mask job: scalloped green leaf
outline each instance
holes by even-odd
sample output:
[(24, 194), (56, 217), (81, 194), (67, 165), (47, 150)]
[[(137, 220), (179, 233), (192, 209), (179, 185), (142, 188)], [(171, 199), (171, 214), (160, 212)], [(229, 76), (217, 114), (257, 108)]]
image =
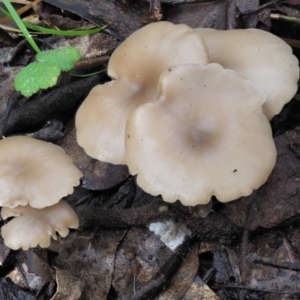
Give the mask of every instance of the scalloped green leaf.
[(80, 52), (74, 47), (70, 46), (66, 46), (66, 47), (56, 49), (38, 53), (36, 57), (39, 62), (48, 62), (56, 65), (63, 71), (68, 71), (74, 68), (74, 65), (80, 60), (81, 56)]
[(33, 62), (22, 69), (18, 75), (16, 76), (14, 84), (17, 91), (20, 91), (23, 96), (28, 97), (32, 96), (35, 93), (41, 89), (46, 89), (53, 86), (57, 83), (58, 76), (59, 76), (61, 71), (59, 67), (51, 62), (45, 62), (41, 63)]

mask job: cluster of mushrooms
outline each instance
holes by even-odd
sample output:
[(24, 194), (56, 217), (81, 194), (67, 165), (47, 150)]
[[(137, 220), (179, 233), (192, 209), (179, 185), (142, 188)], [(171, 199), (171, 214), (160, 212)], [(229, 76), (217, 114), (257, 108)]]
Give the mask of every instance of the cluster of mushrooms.
[[(299, 77), (298, 62), (287, 44), (272, 34), (256, 29), (221, 31), (210, 29), (192, 29), (185, 25), (175, 25), (169, 22), (158, 22), (146, 26), (129, 36), (112, 54), (108, 67), (108, 74), (113, 81), (94, 87), (79, 109), (76, 116), (77, 141), (92, 158), (115, 164), (127, 164), (132, 175), (137, 175), (137, 183), (145, 191), (153, 195), (160, 195), (167, 203), (179, 200), (185, 205), (191, 206), (208, 203), (213, 195), (223, 203), (248, 195), (265, 183), (275, 164), (276, 151), (269, 122), (295, 94)], [(62, 198), (72, 193), (75, 186), (79, 185), (82, 174), (61, 147), (27, 137), (9, 137), (0, 141), (0, 179), (2, 218), (16, 217), (1, 228), (2, 236), (6, 245), (13, 249), (27, 249), (34, 246), (49, 247), (51, 238), (56, 239), (58, 233), (64, 238), (71, 228), (78, 228), (78, 218), (73, 210)]]
[(12, 249), (16, 250), (20, 248), (24, 250), (39, 245), (44, 248), (50, 246), (51, 237), (57, 239), (56, 231), (63, 237), (67, 236), (69, 232), (69, 228), (78, 228), (79, 222), (77, 215), (74, 211), (62, 198), (73, 193), (73, 187), (79, 185), (82, 174), (73, 163), (71, 157), (67, 155), (61, 147), (45, 142), (28, 137), (18, 136), (6, 138), (0, 141), (0, 188), (1, 192), (0, 203), (2, 207), (1, 216), (4, 219), (16, 217), (2, 227), (1, 233), (4, 240), (5, 245)]
[(113, 53), (108, 64), (108, 74), (113, 81), (94, 87), (79, 109), (76, 116), (77, 141), (87, 154), (96, 159), (115, 164), (127, 164), (132, 175), (137, 175), (137, 183), (146, 192), (153, 195), (161, 195), (166, 202), (174, 202), (179, 199), (184, 205), (191, 206), (208, 203), (213, 195), (220, 201), (226, 202), (248, 195), (265, 183), (275, 164), (276, 158), (276, 151), (269, 122), (296, 93), (299, 76), (298, 60), (292, 53), (292, 48), (279, 38), (265, 31), (254, 29), (223, 31), (202, 28), (194, 29), (182, 24), (176, 25), (169, 22), (159, 22), (145, 26), (128, 37)]

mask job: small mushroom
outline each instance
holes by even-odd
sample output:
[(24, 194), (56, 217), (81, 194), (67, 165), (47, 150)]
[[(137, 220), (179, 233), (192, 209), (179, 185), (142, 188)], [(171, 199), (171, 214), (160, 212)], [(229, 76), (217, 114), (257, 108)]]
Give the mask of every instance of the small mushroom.
[(266, 95), (267, 99), (263, 106), (263, 110), (269, 120), (279, 113), (284, 105), (291, 100), (297, 90), (297, 84), (299, 77), (299, 67), (297, 58), (292, 53), (291, 47), (278, 37), (266, 31), (255, 29), (219, 30), (204, 28), (198, 28), (194, 30), (203, 37), (209, 50), (210, 62), (219, 63), (225, 68), (231, 69), (243, 75), (260, 88)]
[(52, 206), (41, 209), (32, 208), (30, 205), (23, 206), (19, 206), (12, 208), (8, 208), (6, 207), (2, 208), (1, 215), (4, 220), (10, 217), (17, 217), (12, 220), (2, 227), (1, 232), (5, 245), (14, 250), (21, 248), (26, 251), (31, 247), (35, 247), (39, 245), (44, 248), (49, 247), (50, 245), (51, 237), (56, 240), (57, 238), (56, 232), (58, 232), (61, 237), (66, 237), (69, 232), (69, 228), (77, 229), (79, 225), (78, 217), (74, 211), (65, 201), (61, 200), (60, 202)]
[(0, 206), (3, 206), (12, 208), (20, 205), (24, 206), (28, 204), (35, 208), (41, 208), (55, 204), (63, 197), (73, 193), (73, 187), (79, 185), (82, 174), (73, 163), (71, 157), (59, 146), (27, 137), (21, 136), (15, 136), (6, 138), (0, 141), (0, 187), (1, 193), (0, 202)]
[(157, 83), (162, 72), (173, 65), (189, 63), (195, 63), (204, 65), (208, 64), (208, 52), (202, 37), (185, 24), (175, 25), (169, 22), (159, 22), (150, 24), (138, 30), (128, 37), (113, 53), (108, 64), (108, 75), (114, 80), (108, 83), (96, 86), (90, 93), (79, 109), (76, 116), (77, 140), (79, 144), (89, 156), (104, 161), (116, 164), (124, 164), (124, 140), (125, 126), (128, 116), (134, 109), (142, 104), (154, 101), (157, 97)]
[(161, 195), (166, 202), (174, 202), (179, 199), (184, 205), (191, 206), (208, 203), (214, 194), (221, 202), (227, 202), (248, 195), (265, 183), (275, 164), (276, 158), (276, 151), (269, 122), (263, 112), (262, 105), (266, 99), (263, 92), (243, 76), (231, 70), (223, 69), (219, 64), (210, 64), (206, 66), (190, 65), (183, 65), (172, 67), (161, 75), (158, 85), (159, 96), (156, 101), (139, 107), (130, 115), (126, 127), (126, 162), (132, 175), (137, 174), (137, 183), (145, 191), (153, 195)]

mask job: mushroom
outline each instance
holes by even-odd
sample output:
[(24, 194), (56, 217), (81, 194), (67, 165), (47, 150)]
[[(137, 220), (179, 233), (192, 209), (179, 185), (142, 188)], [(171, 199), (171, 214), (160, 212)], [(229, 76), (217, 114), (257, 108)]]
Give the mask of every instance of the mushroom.
[(78, 217), (74, 211), (65, 201), (61, 200), (60, 202), (52, 206), (41, 209), (32, 208), (30, 205), (23, 206), (19, 206), (12, 208), (8, 208), (6, 207), (2, 208), (1, 215), (4, 220), (10, 217), (17, 217), (12, 220), (2, 227), (1, 232), (5, 245), (14, 250), (21, 248), (26, 251), (31, 247), (35, 247), (39, 245), (44, 248), (49, 247), (50, 243), (51, 237), (56, 240), (57, 238), (56, 231), (63, 237), (67, 236), (70, 228), (76, 229), (79, 225)]
[(161, 76), (158, 84), (159, 96), (155, 102), (145, 104), (134, 110), (127, 121), (125, 146), (126, 162), (132, 175), (137, 174), (137, 183), (145, 191), (153, 195), (161, 194), (163, 199), (168, 202), (174, 202), (178, 199), (185, 205), (191, 206), (208, 203), (213, 195), (223, 202), (227, 202), (248, 195), (265, 183), (275, 164), (276, 158), (276, 150), (273, 139), (270, 125), (262, 110), (262, 105), (266, 99), (263, 92), (243, 76), (231, 70), (223, 69), (219, 64), (211, 64), (203, 66), (189, 64), (176, 66), (165, 71)]
[(104, 161), (116, 164), (124, 164), (124, 137), (126, 121), (130, 113), (137, 107), (145, 103), (154, 101), (157, 97), (157, 85), (159, 77), (164, 70), (176, 64), (195, 63), (204, 65), (208, 64), (208, 52), (202, 37), (185, 24), (175, 25), (169, 22), (159, 22), (150, 24), (136, 31), (125, 40), (113, 53), (108, 64), (108, 74), (113, 80), (105, 84), (96, 86), (90, 93), (79, 109), (76, 116), (77, 140), (79, 144), (89, 156)]
[(6, 138), (0, 141), (0, 187), (1, 193), (0, 202), (0, 206), (3, 206), (12, 208), (20, 205), (24, 206), (28, 204), (35, 208), (42, 208), (56, 204), (61, 198), (69, 194), (73, 193), (73, 187), (79, 185), (82, 174), (75, 166), (72, 162), (72, 158), (64, 152), (64, 150), (59, 146), (31, 138), (22, 136), (15, 136)]
[(224, 68), (231, 69), (243, 75), (260, 88), (266, 95), (266, 101), (263, 106), (263, 110), (269, 120), (275, 115), (279, 113), (284, 105), (291, 100), (297, 90), (297, 84), (299, 77), (299, 71), (298, 60), (292, 53), (291, 47), (278, 37), (266, 31), (255, 29), (218, 30), (205, 28), (198, 28), (194, 30), (203, 37), (209, 50), (210, 62), (220, 63)]

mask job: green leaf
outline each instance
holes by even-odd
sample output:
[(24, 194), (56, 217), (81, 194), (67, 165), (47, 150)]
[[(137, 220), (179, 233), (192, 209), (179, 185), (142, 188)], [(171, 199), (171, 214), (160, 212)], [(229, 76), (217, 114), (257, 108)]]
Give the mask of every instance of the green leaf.
[(46, 89), (55, 85), (59, 76), (61, 71), (58, 66), (50, 62), (45, 62), (41, 63), (33, 62), (27, 66), (16, 76), (14, 84), (17, 91), (20, 91), (23, 96), (28, 97), (32, 96), (35, 93), (41, 89)]
[(79, 51), (75, 48), (71, 46), (67, 46), (67, 47), (47, 51), (38, 53), (36, 57), (39, 62), (48, 62), (56, 65), (63, 71), (67, 71), (71, 70), (81, 57), (81, 55)]
[(56, 83), (61, 71), (68, 71), (72, 69), (77, 61), (81, 58), (80, 52), (75, 48), (71, 46), (66, 47), (57, 49), (38, 53), (36, 57), (38, 61), (30, 64), (23, 69), (16, 77), (15, 82), (15, 89), (21, 92), (22, 95), (26, 97), (30, 97), (39, 90), (48, 88), (54, 86)]

